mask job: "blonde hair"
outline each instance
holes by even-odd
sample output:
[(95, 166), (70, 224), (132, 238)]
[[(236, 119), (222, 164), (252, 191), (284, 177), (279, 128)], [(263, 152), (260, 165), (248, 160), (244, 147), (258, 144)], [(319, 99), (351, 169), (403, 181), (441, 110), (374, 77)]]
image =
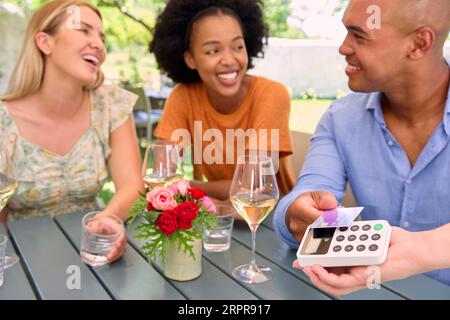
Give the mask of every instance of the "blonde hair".
[[(10, 78), (8, 88), (6, 92), (0, 99), (6, 101), (28, 96), (38, 91), (42, 84), (44, 72), (44, 56), (35, 43), (35, 35), (39, 32), (44, 32), (50, 35), (56, 34), (59, 26), (60, 26), (70, 6), (85, 6), (92, 10), (102, 19), (101, 13), (98, 8), (87, 2), (80, 0), (56, 0), (48, 3), (37, 10), (31, 18), (28, 24), (20, 55)], [(99, 69), (94, 83), (84, 87), (85, 90), (92, 90), (98, 88), (104, 81), (104, 73)]]

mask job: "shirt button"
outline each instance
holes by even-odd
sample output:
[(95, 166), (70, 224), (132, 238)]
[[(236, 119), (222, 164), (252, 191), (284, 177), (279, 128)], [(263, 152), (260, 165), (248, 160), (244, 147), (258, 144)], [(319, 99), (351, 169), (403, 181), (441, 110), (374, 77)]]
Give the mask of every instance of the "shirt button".
[(388, 140), (387, 143), (389, 146), (393, 146), (393, 144), (394, 144), (392, 140)]
[(407, 221), (403, 222), (403, 224), (404, 227), (409, 227), (410, 225), (411, 224)]
[(407, 184), (411, 184), (412, 180), (412, 178), (408, 178), (406, 181)]

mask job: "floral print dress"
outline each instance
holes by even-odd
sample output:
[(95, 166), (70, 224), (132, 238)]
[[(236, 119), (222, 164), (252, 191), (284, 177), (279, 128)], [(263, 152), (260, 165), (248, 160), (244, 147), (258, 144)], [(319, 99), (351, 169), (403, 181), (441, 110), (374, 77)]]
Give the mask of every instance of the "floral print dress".
[(96, 196), (103, 186), (108, 175), (107, 162), (111, 152), (109, 141), (112, 132), (126, 122), (132, 113), (137, 97), (130, 92), (115, 86), (104, 85), (96, 90), (90, 92), (91, 104), (90, 127), (66, 155), (59, 155), (33, 144), (22, 138), (14, 120), (4, 104), (0, 100), (0, 140), (12, 160), (14, 172), (7, 172), (6, 165), (0, 161), (0, 172), (9, 176), (15, 177), (18, 182), (18, 187), (16, 193), (7, 205), (8, 220), (12, 220), (45, 215), (53, 216), (76, 211), (97, 210), (99, 206)]

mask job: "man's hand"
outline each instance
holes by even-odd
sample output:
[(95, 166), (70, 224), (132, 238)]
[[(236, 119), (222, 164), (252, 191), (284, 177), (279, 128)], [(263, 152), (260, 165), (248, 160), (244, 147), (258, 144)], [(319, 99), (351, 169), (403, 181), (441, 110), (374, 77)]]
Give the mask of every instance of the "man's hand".
[(315, 191), (313, 192), (307, 192), (300, 195), (288, 209), (286, 215), (286, 225), (290, 231), (294, 234), (297, 242), (300, 243), (308, 226), (313, 222), (327, 210), (333, 209), (337, 207), (337, 202), (335, 196), (331, 193), (327, 191)]
[[(387, 259), (385, 263), (375, 268), (366, 266), (347, 267), (325, 268), (317, 265), (301, 268), (297, 260), (295, 260), (292, 267), (301, 269), (308, 275), (312, 283), (319, 288), (335, 296), (345, 295), (358, 290), (368, 287), (372, 280), (380, 280), (380, 284), (387, 281), (403, 279), (410, 276), (427, 271), (426, 263), (423, 259), (423, 250), (427, 250), (423, 243), (422, 233), (415, 233), (406, 231), (397, 227), (393, 227)], [(379, 272), (379, 274), (374, 274), (374, 272)]]

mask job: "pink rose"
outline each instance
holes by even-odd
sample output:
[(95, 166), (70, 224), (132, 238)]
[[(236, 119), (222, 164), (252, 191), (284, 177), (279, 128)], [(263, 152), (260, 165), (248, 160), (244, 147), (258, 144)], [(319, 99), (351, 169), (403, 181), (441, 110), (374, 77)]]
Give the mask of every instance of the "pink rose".
[(173, 195), (177, 194), (179, 190), (178, 191), (177, 186), (173, 185), (170, 185), (166, 187), (171, 191)]
[(170, 189), (163, 187), (155, 187), (149, 193), (148, 192), (146, 197), (147, 201), (151, 202), (154, 208), (155, 208), (162, 211), (167, 210), (169, 210), (174, 208), (178, 205), (177, 204), (173, 197), (174, 193)]
[(177, 185), (177, 187), (180, 193), (183, 197), (185, 197), (187, 193), (189, 188), (190, 188), (190, 184), (189, 181), (185, 180), (181, 180)]
[(211, 199), (205, 196), (202, 200), (201, 203), (201, 205), (207, 209), (207, 211), (214, 213), (216, 213), (217, 209), (215, 205)]

